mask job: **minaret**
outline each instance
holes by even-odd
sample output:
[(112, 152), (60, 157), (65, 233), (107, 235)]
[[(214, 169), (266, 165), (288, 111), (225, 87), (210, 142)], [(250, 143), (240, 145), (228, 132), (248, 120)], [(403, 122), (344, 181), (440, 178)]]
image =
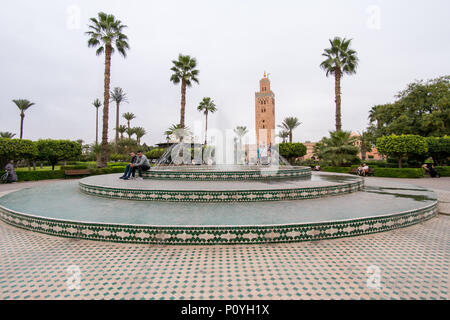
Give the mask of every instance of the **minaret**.
[(260, 91), (255, 93), (255, 122), (256, 134), (257, 146), (264, 145), (267, 147), (271, 144), (274, 145), (275, 143), (275, 96), (270, 87), (270, 81), (267, 76), (265, 71), (264, 76), (260, 81)]

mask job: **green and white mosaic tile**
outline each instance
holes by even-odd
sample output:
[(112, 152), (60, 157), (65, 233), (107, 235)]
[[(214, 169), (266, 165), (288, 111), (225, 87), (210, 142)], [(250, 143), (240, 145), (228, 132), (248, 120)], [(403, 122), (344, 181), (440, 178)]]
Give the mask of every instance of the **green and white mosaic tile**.
[(437, 214), (437, 201), (432, 204), (421, 208), (382, 216), (339, 221), (302, 224), (239, 226), (155, 226), (93, 223), (62, 220), (29, 215), (11, 210), (0, 206), (0, 220), (20, 228), (52, 235), (80, 239), (130, 243), (163, 244), (171, 244), (175, 245), (184, 244), (194, 245), (205, 244), (251, 244), (295, 242), (321, 240), (362, 235), (390, 230), (409, 226), (430, 219)]
[(110, 187), (87, 183), (82, 180), (79, 183), (80, 191), (87, 194), (97, 196), (116, 199), (151, 201), (200, 202), (243, 202), (266, 201), (297, 200), (312, 199), (316, 198), (346, 194), (359, 191), (364, 187), (364, 181), (360, 178), (353, 181), (334, 185), (318, 187), (309, 187), (282, 189), (252, 190), (223, 190), (219, 191), (213, 190), (151, 190), (128, 188)]
[[(54, 237), (13, 227), (0, 222), (0, 300), (25, 299), (41, 300), (50, 299), (125, 299), (170, 300), (215, 299), (219, 300), (238, 299), (260, 300), (267, 299), (297, 299), (301, 300), (320, 299), (434, 299), (449, 300), (450, 230), (450, 217), (440, 215), (430, 220), (406, 228), (351, 238), (295, 243), (256, 245), (216, 246), (168, 246), (107, 243)], [(379, 286), (371, 287), (367, 285), (370, 276), (369, 269), (378, 268), (380, 272)], [(79, 287), (71, 288), (75, 274), (72, 270), (79, 268)]]
[(174, 180), (210, 181), (224, 181), (247, 180), (283, 179), (288, 179), (306, 177), (311, 176), (311, 169), (308, 167), (289, 167), (285, 168), (281, 167), (276, 169), (269, 167), (259, 166), (261, 167), (249, 167), (249, 169), (243, 170), (236, 169), (231, 171), (209, 170), (198, 168), (198, 169), (190, 167), (188, 173), (175, 168), (171, 170), (166, 168), (153, 169), (142, 174), (145, 179)]

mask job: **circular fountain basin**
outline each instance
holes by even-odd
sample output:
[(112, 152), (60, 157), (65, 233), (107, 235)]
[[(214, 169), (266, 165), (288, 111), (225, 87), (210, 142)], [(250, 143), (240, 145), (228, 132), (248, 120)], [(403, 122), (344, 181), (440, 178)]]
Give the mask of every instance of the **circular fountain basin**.
[(156, 201), (189, 202), (240, 202), (273, 201), (310, 199), (328, 196), (333, 196), (360, 191), (364, 183), (362, 177), (340, 174), (321, 173), (302, 178), (257, 180), (229, 181), (214, 181), (155, 180), (151, 179), (141, 180), (119, 180), (120, 174), (93, 176), (82, 179), (79, 183), (80, 190), (84, 193), (96, 196), (118, 199)]
[(178, 245), (183, 244), (246, 244), (294, 242), (327, 239), (360, 235), (390, 230), (408, 226), (429, 219), (437, 214), (437, 198), (435, 193), (423, 188), (406, 184), (379, 182), (375, 180), (366, 180), (362, 191), (344, 195), (300, 201), (255, 202), (251, 203), (229, 202), (199, 203), (147, 201), (128, 201), (88, 196), (79, 191), (77, 181), (62, 182), (34, 188), (30, 188), (10, 193), (0, 198), (0, 220), (18, 227), (51, 235), (81, 239), (131, 243)]
[(210, 166), (206, 165), (190, 166), (183, 165), (181, 166), (158, 166), (154, 167), (149, 171), (144, 173), (144, 179), (177, 180), (202, 181), (230, 181), (277, 179), (289, 179), (301, 177), (307, 177), (311, 176), (311, 171), (310, 167), (294, 166), (265, 166), (243, 165), (218, 165)]

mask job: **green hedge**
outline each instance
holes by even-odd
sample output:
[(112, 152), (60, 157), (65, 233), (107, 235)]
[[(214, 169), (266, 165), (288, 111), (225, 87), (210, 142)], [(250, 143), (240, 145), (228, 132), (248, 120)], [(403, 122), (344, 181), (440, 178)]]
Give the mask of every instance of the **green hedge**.
[[(36, 171), (16, 171), (18, 177), (18, 181), (32, 181), (52, 179), (65, 179), (64, 170), (38, 170)], [(125, 166), (120, 167), (115, 165), (114, 167), (90, 169), (91, 175), (97, 175), (115, 173), (121, 173), (125, 171)], [(81, 169), (86, 169), (85, 167)], [(66, 170), (71, 170), (70, 168)]]
[(436, 168), (438, 172), (441, 175), (439, 176), (445, 177), (449, 177), (450, 175), (450, 166), (437, 166)]
[(64, 170), (38, 170), (36, 171), (16, 171), (16, 173), (18, 177), (18, 181), (35, 181), (39, 180), (56, 179), (63, 179), (64, 177)]
[(327, 166), (322, 168), (322, 171), (327, 172), (344, 173), (350, 173), (351, 169), (351, 167), (339, 167)]
[(379, 177), (384, 177), (405, 178), (420, 178), (424, 176), (425, 172), (425, 170), (421, 168), (374, 168), (374, 176)]

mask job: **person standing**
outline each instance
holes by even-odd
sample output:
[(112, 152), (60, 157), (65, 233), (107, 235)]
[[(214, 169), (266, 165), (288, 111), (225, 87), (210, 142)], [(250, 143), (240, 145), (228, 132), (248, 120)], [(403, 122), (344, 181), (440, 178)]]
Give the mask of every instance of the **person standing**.
[(18, 180), (17, 174), (16, 173), (14, 169), (14, 160), (10, 160), (10, 161), (5, 167), (5, 169), (8, 173), (8, 178), (7, 182), (17, 182)]

